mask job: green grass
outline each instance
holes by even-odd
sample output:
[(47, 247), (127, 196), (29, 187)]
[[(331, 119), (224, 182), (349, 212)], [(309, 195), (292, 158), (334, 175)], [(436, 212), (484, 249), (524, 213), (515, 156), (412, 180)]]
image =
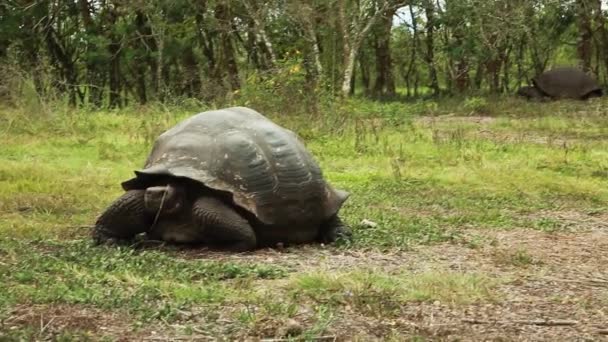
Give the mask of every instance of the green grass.
[(4, 280), (1, 285), (0, 309), (19, 303), (56, 303), (76, 305), (89, 305), (106, 309), (126, 308), (144, 320), (155, 318), (171, 319), (177, 309), (196, 304), (221, 303), (238, 294), (239, 287), (226, 287), (224, 282), (245, 278), (266, 279), (283, 278), (286, 274), (286, 270), (269, 265), (246, 264), (181, 260), (156, 251), (139, 251), (129, 248), (98, 248), (85, 241), (62, 242), (33, 240), (26, 242), (7, 238), (0, 246), (4, 261), (0, 265), (0, 274)]
[(377, 271), (363, 270), (352, 271), (352, 272), (333, 274), (319, 272), (297, 276), (289, 286), (295, 296), (307, 296), (320, 303), (348, 304), (358, 309), (375, 311), (381, 316), (386, 316), (388, 311), (394, 310), (398, 314), (401, 306), (409, 302), (424, 301), (433, 302), (437, 301), (453, 305), (492, 300), (495, 295), (493, 291), (496, 281), (485, 276), (477, 274), (467, 274), (443, 271), (431, 271), (420, 274), (411, 273), (389, 274)]
[[(342, 307), (351, 305), (366, 315), (391, 315), (409, 301), (438, 301), (455, 305), (496, 299), (495, 281), (481, 274), (464, 274), (449, 272), (397, 273), (357, 270), (332, 274), (317, 270), (304, 273), (271, 263), (210, 261), (182, 259), (175, 252), (91, 247), (86, 227), (121, 191), (119, 184), (142, 164), (156, 135), (199, 109), (149, 107), (110, 112), (86, 112), (58, 109), (43, 115), (12, 109), (0, 109), (0, 319), (7, 317), (16, 305), (61, 304), (122, 311), (134, 326), (156, 322), (181, 322), (184, 333), (194, 331), (180, 313), (194, 309), (205, 310), (206, 321), (231, 320), (232, 324), (223, 331), (234, 336), (263, 335), (268, 324), (296, 316), (304, 302), (313, 304), (303, 335), (312, 338), (333, 325)], [(463, 101), (396, 103), (378, 103), (355, 100), (333, 104), (323, 116), (287, 116), (275, 110), (266, 113), (279, 123), (299, 133), (318, 160), (331, 184), (353, 193), (341, 213), (354, 230), (354, 241), (339, 248), (357, 250), (395, 250), (447, 241), (458, 243), (468, 230), (502, 230), (526, 228), (551, 232), (570, 228), (548, 213), (564, 210), (600, 214), (608, 210), (608, 112), (608, 101), (537, 104), (511, 100), (474, 98)], [(505, 257), (511, 265), (524, 266), (534, 262), (524, 252)], [(220, 308), (230, 307), (228, 318), (213, 314)], [(359, 224), (364, 218), (378, 224), (367, 228)], [(475, 116), (485, 114), (481, 124)]]

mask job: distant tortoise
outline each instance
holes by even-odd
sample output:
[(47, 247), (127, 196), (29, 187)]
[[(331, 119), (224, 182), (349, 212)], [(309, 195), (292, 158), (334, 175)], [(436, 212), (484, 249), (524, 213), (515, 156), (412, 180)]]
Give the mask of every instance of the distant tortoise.
[(560, 67), (545, 72), (532, 79), (533, 86), (526, 86), (519, 89), (517, 94), (527, 98), (541, 100), (545, 98), (556, 99), (562, 99), (567, 98), (584, 100), (594, 97), (601, 97), (603, 93), (602, 89), (594, 78), (581, 70), (573, 67)]
[(125, 192), (100, 215), (93, 230), (93, 237), (98, 244), (109, 241), (126, 241), (145, 231), (147, 238), (175, 243), (190, 243), (237, 251), (251, 250), (256, 247), (315, 242), (331, 243), (341, 236), (350, 238), (350, 231), (339, 218), (338, 211), (349, 196), (347, 192), (336, 190), (324, 180), (321, 170), (311, 155), (293, 132), (279, 126), (250, 108), (235, 107), (200, 113), (181, 122), (158, 137), (143, 169), (135, 172), (135, 177), (121, 184)]

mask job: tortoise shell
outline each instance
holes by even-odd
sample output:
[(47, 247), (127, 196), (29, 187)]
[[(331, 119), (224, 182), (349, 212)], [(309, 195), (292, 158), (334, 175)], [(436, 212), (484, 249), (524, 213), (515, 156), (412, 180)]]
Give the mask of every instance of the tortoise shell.
[(278, 125), (252, 109), (241, 106), (199, 113), (183, 121), (161, 134), (156, 140), (142, 170), (135, 171), (136, 177), (121, 184), (125, 190), (146, 187), (146, 179), (157, 175), (189, 178), (199, 182), (206, 187), (231, 194), (234, 203), (253, 214), (264, 224), (279, 225), (299, 223), (310, 224), (324, 220), (336, 214), (349, 194), (335, 189), (325, 181), (321, 169), (303, 144), (293, 132)]
[(591, 76), (579, 69), (572, 67), (560, 67), (545, 72), (535, 77), (532, 81), (535, 87), (548, 96), (554, 98), (560, 98), (583, 99), (587, 98), (593, 95), (602, 96), (602, 90), (597, 81)]

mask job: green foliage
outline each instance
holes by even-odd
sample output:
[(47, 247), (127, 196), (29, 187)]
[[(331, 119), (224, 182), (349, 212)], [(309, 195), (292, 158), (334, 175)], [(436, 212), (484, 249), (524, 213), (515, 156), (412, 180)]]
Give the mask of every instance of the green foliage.
[[(510, 93), (546, 68), (564, 64), (578, 65), (582, 50), (575, 43), (585, 39), (590, 44), (591, 68), (603, 82), (607, 79), (605, 24), (605, 9), (588, 6), (580, 8), (580, 1), (510, 1), (456, 0), (444, 2), (414, 1), (404, 4), (390, 0), (348, 1), (333, 3), (315, 0), (297, 1), (215, 1), (195, 3), (189, 1), (101, 2), (83, 0), (56, 3), (40, 1), (24, 7), (11, 1), (0, 5), (0, 69), (3, 75), (17, 73), (22, 80), (16, 87), (12, 76), (0, 79), (0, 99), (18, 100), (17, 106), (48, 107), (56, 102), (89, 108), (127, 106), (133, 103), (159, 102), (174, 105), (193, 99), (206, 106), (232, 103), (234, 99), (266, 109), (282, 107), (285, 112), (318, 112), (319, 102), (333, 102), (342, 86), (352, 47), (358, 64), (353, 81), (354, 93), (369, 97), (425, 97), (435, 92), (434, 75), (439, 89), (449, 94)], [(377, 19), (365, 35), (361, 32), (373, 18)], [(582, 31), (586, 24), (591, 27), (591, 36)]]
[(470, 97), (465, 99), (463, 106), (465, 109), (470, 110), (470, 114), (477, 115), (479, 115), (488, 114), (489, 110), (488, 102), (484, 98), (476, 97)]
[(324, 90), (307, 78), (302, 65), (303, 59), (300, 51), (296, 50), (292, 52), (286, 52), (284, 58), (278, 61), (274, 69), (270, 72), (254, 72), (248, 77), (246, 82), (241, 89), (234, 92), (235, 100), (238, 104), (254, 108), (263, 112), (275, 112), (284, 115), (292, 115), (312, 113), (316, 113), (318, 104), (324, 94)]

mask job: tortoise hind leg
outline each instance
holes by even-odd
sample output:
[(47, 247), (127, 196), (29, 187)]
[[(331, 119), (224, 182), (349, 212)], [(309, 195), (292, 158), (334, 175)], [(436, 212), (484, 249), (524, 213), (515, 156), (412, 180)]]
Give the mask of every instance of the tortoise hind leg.
[(594, 98), (598, 98), (603, 96), (603, 91), (602, 89), (598, 89), (596, 90), (595, 90), (586, 94), (579, 99), (584, 100), (586, 100)]
[(338, 239), (342, 239), (348, 241), (352, 240), (352, 232), (350, 228), (343, 222), (337, 214), (335, 214), (326, 221), (322, 223), (319, 233), (318, 241), (326, 244), (334, 242)]
[(241, 252), (254, 249), (257, 245), (257, 240), (255, 232), (247, 220), (243, 217), (233, 208), (227, 205), (217, 198), (206, 196), (202, 196), (195, 201), (192, 208), (192, 212), (194, 221), (202, 232), (205, 242), (212, 246), (236, 252)]
[(132, 190), (125, 193), (117, 199), (100, 215), (95, 224), (92, 235), (96, 244), (99, 244), (115, 240), (122, 241), (128, 241), (136, 235), (146, 231), (150, 226), (149, 219), (145, 213), (144, 200), (145, 190)]

